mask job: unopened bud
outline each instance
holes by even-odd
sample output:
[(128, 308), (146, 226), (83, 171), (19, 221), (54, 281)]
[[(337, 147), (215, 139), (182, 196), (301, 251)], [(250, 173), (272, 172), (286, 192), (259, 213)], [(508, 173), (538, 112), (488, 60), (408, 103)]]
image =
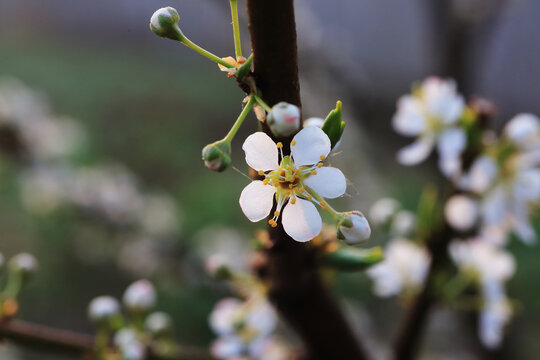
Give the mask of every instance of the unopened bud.
[(119, 349), (122, 355), (122, 359), (127, 360), (143, 360), (146, 355), (146, 351), (144, 345), (141, 343), (137, 334), (134, 330), (128, 328), (124, 328), (116, 333), (113, 340), (114, 345)]
[(202, 159), (205, 165), (208, 169), (220, 172), (226, 169), (230, 165), (231, 161), (231, 145), (229, 141), (224, 140), (220, 140), (204, 147), (202, 151)]
[(297, 132), (300, 127), (300, 109), (296, 106), (285, 102), (281, 102), (273, 106), (266, 120), (273, 134), (278, 137), (287, 137)]
[(515, 142), (519, 147), (532, 148), (540, 145), (540, 120), (537, 116), (530, 114), (519, 114), (508, 122), (503, 131), (506, 136), (511, 140)]
[(352, 245), (360, 243), (368, 240), (371, 234), (371, 230), (368, 221), (362, 213), (358, 211), (354, 211), (352, 212), (348, 212), (344, 218), (339, 222), (338, 227), (338, 238), (344, 240), (348, 244)]
[(172, 321), (171, 317), (167, 314), (163, 312), (157, 312), (150, 314), (147, 318), (145, 322), (145, 329), (153, 335), (156, 336), (161, 336), (170, 334), (172, 331)]
[(150, 29), (158, 36), (180, 41), (182, 40), (184, 36), (178, 26), (179, 19), (179, 15), (175, 8), (170, 7), (166, 7), (156, 10), (151, 18), (150, 23)]
[(131, 311), (136, 312), (146, 312), (150, 310), (154, 307), (156, 300), (156, 294), (155, 290), (153, 286), (149, 281), (145, 280), (139, 280), (128, 287), (125, 292), (123, 298), (123, 302), (126, 307)]
[(93, 322), (100, 323), (108, 320), (120, 314), (120, 306), (117, 300), (110, 296), (101, 296), (92, 300), (89, 305), (88, 310), (88, 316)]
[(10, 259), (9, 263), (9, 267), (13, 272), (20, 273), (24, 280), (30, 278), (34, 274), (38, 267), (38, 263), (36, 259), (33, 255), (26, 253), (21, 253), (17, 255)]
[(473, 229), (478, 219), (479, 207), (478, 202), (466, 195), (454, 195), (446, 202), (444, 210), (445, 217), (448, 223), (455, 229), (461, 231), (468, 231)]

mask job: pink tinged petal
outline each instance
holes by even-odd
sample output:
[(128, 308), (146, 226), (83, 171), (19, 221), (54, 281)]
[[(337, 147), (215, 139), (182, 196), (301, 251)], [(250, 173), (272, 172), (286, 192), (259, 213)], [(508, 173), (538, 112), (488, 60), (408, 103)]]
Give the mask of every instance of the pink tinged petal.
[(434, 140), (430, 137), (425, 138), (421, 138), (409, 145), (401, 149), (397, 154), (397, 160), (400, 164), (409, 166), (418, 164), (427, 158), (432, 150), (434, 145)]
[(264, 171), (277, 169), (279, 167), (278, 160), (278, 150), (276, 144), (268, 135), (262, 132), (257, 132), (247, 137), (242, 147), (245, 152), (247, 165), (258, 171), (262, 170)]
[(331, 149), (331, 144), (330, 140), (324, 131), (317, 127), (313, 126), (308, 126), (300, 131), (293, 139), (295, 145), (291, 147), (291, 151), (292, 157), (296, 166), (314, 165), (326, 157), (329, 153)]
[(304, 180), (304, 184), (315, 191), (319, 195), (326, 198), (335, 198), (341, 196), (345, 193), (347, 185), (345, 177), (339, 169), (332, 167), (323, 167), (316, 170), (318, 172), (314, 175), (310, 175), (307, 179)]
[(262, 181), (258, 180), (255, 180), (245, 187), (241, 193), (239, 202), (242, 210), (245, 215), (250, 221), (255, 222), (259, 221), (265, 218), (269, 215), (273, 205), (273, 201), (276, 188), (270, 185), (264, 185)]
[(427, 123), (425, 115), (423, 114), (422, 105), (419, 99), (410, 95), (408, 95), (400, 98), (398, 102), (398, 110), (392, 120), (392, 125), (395, 131), (400, 134), (406, 136), (416, 136), (424, 132), (427, 128)]
[(314, 204), (309, 201), (298, 198), (295, 204), (289, 203), (285, 206), (282, 217), (282, 221), (285, 232), (295, 240), (301, 242), (305, 242), (311, 240), (320, 233), (322, 226), (322, 220)]

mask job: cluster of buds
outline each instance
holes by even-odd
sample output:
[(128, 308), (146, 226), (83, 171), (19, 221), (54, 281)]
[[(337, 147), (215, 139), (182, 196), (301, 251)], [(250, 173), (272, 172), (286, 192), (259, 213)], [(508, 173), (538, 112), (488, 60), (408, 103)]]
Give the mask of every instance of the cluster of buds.
[[(97, 325), (96, 352), (105, 359), (109, 356), (114, 359), (119, 353), (123, 359), (136, 360), (144, 360), (150, 347), (156, 354), (169, 355), (174, 349), (175, 345), (172, 335), (172, 320), (168, 314), (161, 312), (152, 312), (156, 304), (156, 292), (152, 284), (146, 280), (140, 280), (128, 286), (122, 298), (122, 306), (116, 298), (109, 296), (101, 296), (92, 300), (88, 307), (88, 318)], [(109, 343), (112, 336), (114, 349), (110, 349)]]

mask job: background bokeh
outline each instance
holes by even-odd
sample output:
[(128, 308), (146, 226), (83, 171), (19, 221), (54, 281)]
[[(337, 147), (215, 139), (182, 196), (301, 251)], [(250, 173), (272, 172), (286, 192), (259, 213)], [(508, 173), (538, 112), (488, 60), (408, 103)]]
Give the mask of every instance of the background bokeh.
[[(141, 191), (166, 193), (176, 202), (179, 231), (163, 245), (154, 261), (165, 263), (158, 271), (137, 271), (148, 263), (149, 249), (141, 244), (122, 266), (118, 230), (66, 206), (44, 215), (30, 212), (21, 199), (20, 168), (4, 155), (0, 164), (0, 251), (8, 256), (24, 250), (36, 254), (41, 264), (40, 272), (21, 296), (21, 318), (55, 326), (89, 332), (93, 330), (86, 318), (86, 306), (91, 298), (104, 294), (119, 296), (131, 281), (148, 276), (159, 288), (159, 308), (171, 313), (175, 321), (177, 336), (182, 343), (206, 346), (212, 338), (206, 319), (214, 303), (228, 291), (205, 275), (201, 262), (201, 247), (215, 239), (241, 238), (248, 248), (252, 230), (258, 228), (243, 217), (236, 201), (247, 180), (232, 168), (218, 175), (207, 170), (200, 159), (200, 148), (224, 135), (239, 112), (243, 94), (216, 66), (183, 46), (155, 37), (148, 29), (149, 16), (158, 8), (169, 4), (180, 11), (182, 31), (195, 42), (221, 56), (233, 55), (228, 2), (213, 0), (130, 1), (0, 0), (0, 77), (14, 77), (46, 96), (53, 113), (77, 120), (87, 132), (88, 140), (73, 162), (85, 167), (118, 162), (131, 172)], [(430, 75), (452, 75), (462, 81), (462, 90), (468, 95), (479, 94), (496, 102), (499, 112), (496, 128), (517, 112), (540, 113), (540, 73), (539, 2), (531, 0), (500, 1), (480, 0), (457, 0), (434, 9), (432, 0), (296, 1), (304, 117), (323, 116), (342, 98), (348, 125), (342, 153), (331, 160), (340, 166), (358, 190), (337, 204), (366, 210), (377, 197), (395, 196), (413, 211), (423, 184), (437, 180), (432, 162), (416, 168), (403, 168), (394, 163), (395, 150), (406, 142), (391, 132), (390, 121), (397, 97), (409, 90), (411, 83)], [(515, 241), (511, 247), (518, 261), (517, 274), (510, 284), (509, 294), (518, 300), (518, 312), (509, 330), (504, 353), (513, 359), (533, 359), (540, 350), (540, 290), (537, 277), (540, 247), (527, 247)], [(336, 290), (350, 311), (350, 321), (370, 335), (374, 347), (389, 338), (400, 313), (395, 300), (381, 300), (372, 295), (366, 276), (348, 274), (336, 278)], [(461, 316), (441, 307), (431, 320), (423, 355), (427, 358), (474, 358), (475, 332)], [(242, 128), (233, 145), (233, 166), (246, 172), (240, 141), (257, 128), (254, 120)], [(461, 33), (455, 38), (447, 35), (456, 25), (439, 21), (442, 14), (453, 11)], [(23, 359), (47, 359), (46, 355), (26, 351), (13, 355)], [(245, 17), (241, 21), (245, 53), (250, 48)], [(386, 240), (375, 234), (372, 244)]]

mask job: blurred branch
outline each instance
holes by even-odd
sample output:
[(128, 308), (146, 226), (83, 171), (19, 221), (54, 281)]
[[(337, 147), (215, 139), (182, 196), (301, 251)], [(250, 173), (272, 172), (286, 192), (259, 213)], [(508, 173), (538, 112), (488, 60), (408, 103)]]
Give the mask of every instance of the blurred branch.
[[(316, 258), (309, 245), (295, 241), (287, 235), (280, 222), (278, 227), (269, 229), (272, 244), (266, 252), (267, 258), (266, 270), (271, 288), (269, 295), (270, 299), (284, 318), (296, 331), (304, 342), (308, 359), (366, 359), (367, 355), (355, 338), (336, 302), (330, 295), (319, 277)], [(258, 0), (247, 0), (249, 25), (254, 56), (254, 75), (258, 89), (266, 102), (271, 105), (283, 100), (300, 107), (295, 18), (293, 0), (262, 1)], [(288, 139), (279, 139), (284, 145), (289, 143)], [(272, 137), (268, 129), (264, 130)]]
[[(0, 323), (0, 338), (11, 341), (21, 346), (29, 348), (33, 350), (38, 350), (77, 357), (86, 356), (91, 359), (93, 358), (94, 340), (94, 336), (50, 327), (36, 324), (20, 320), (13, 320)], [(197, 348), (180, 346), (176, 354), (164, 356), (150, 353), (147, 358), (149, 360), (210, 360), (215, 359), (205, 350)]]

